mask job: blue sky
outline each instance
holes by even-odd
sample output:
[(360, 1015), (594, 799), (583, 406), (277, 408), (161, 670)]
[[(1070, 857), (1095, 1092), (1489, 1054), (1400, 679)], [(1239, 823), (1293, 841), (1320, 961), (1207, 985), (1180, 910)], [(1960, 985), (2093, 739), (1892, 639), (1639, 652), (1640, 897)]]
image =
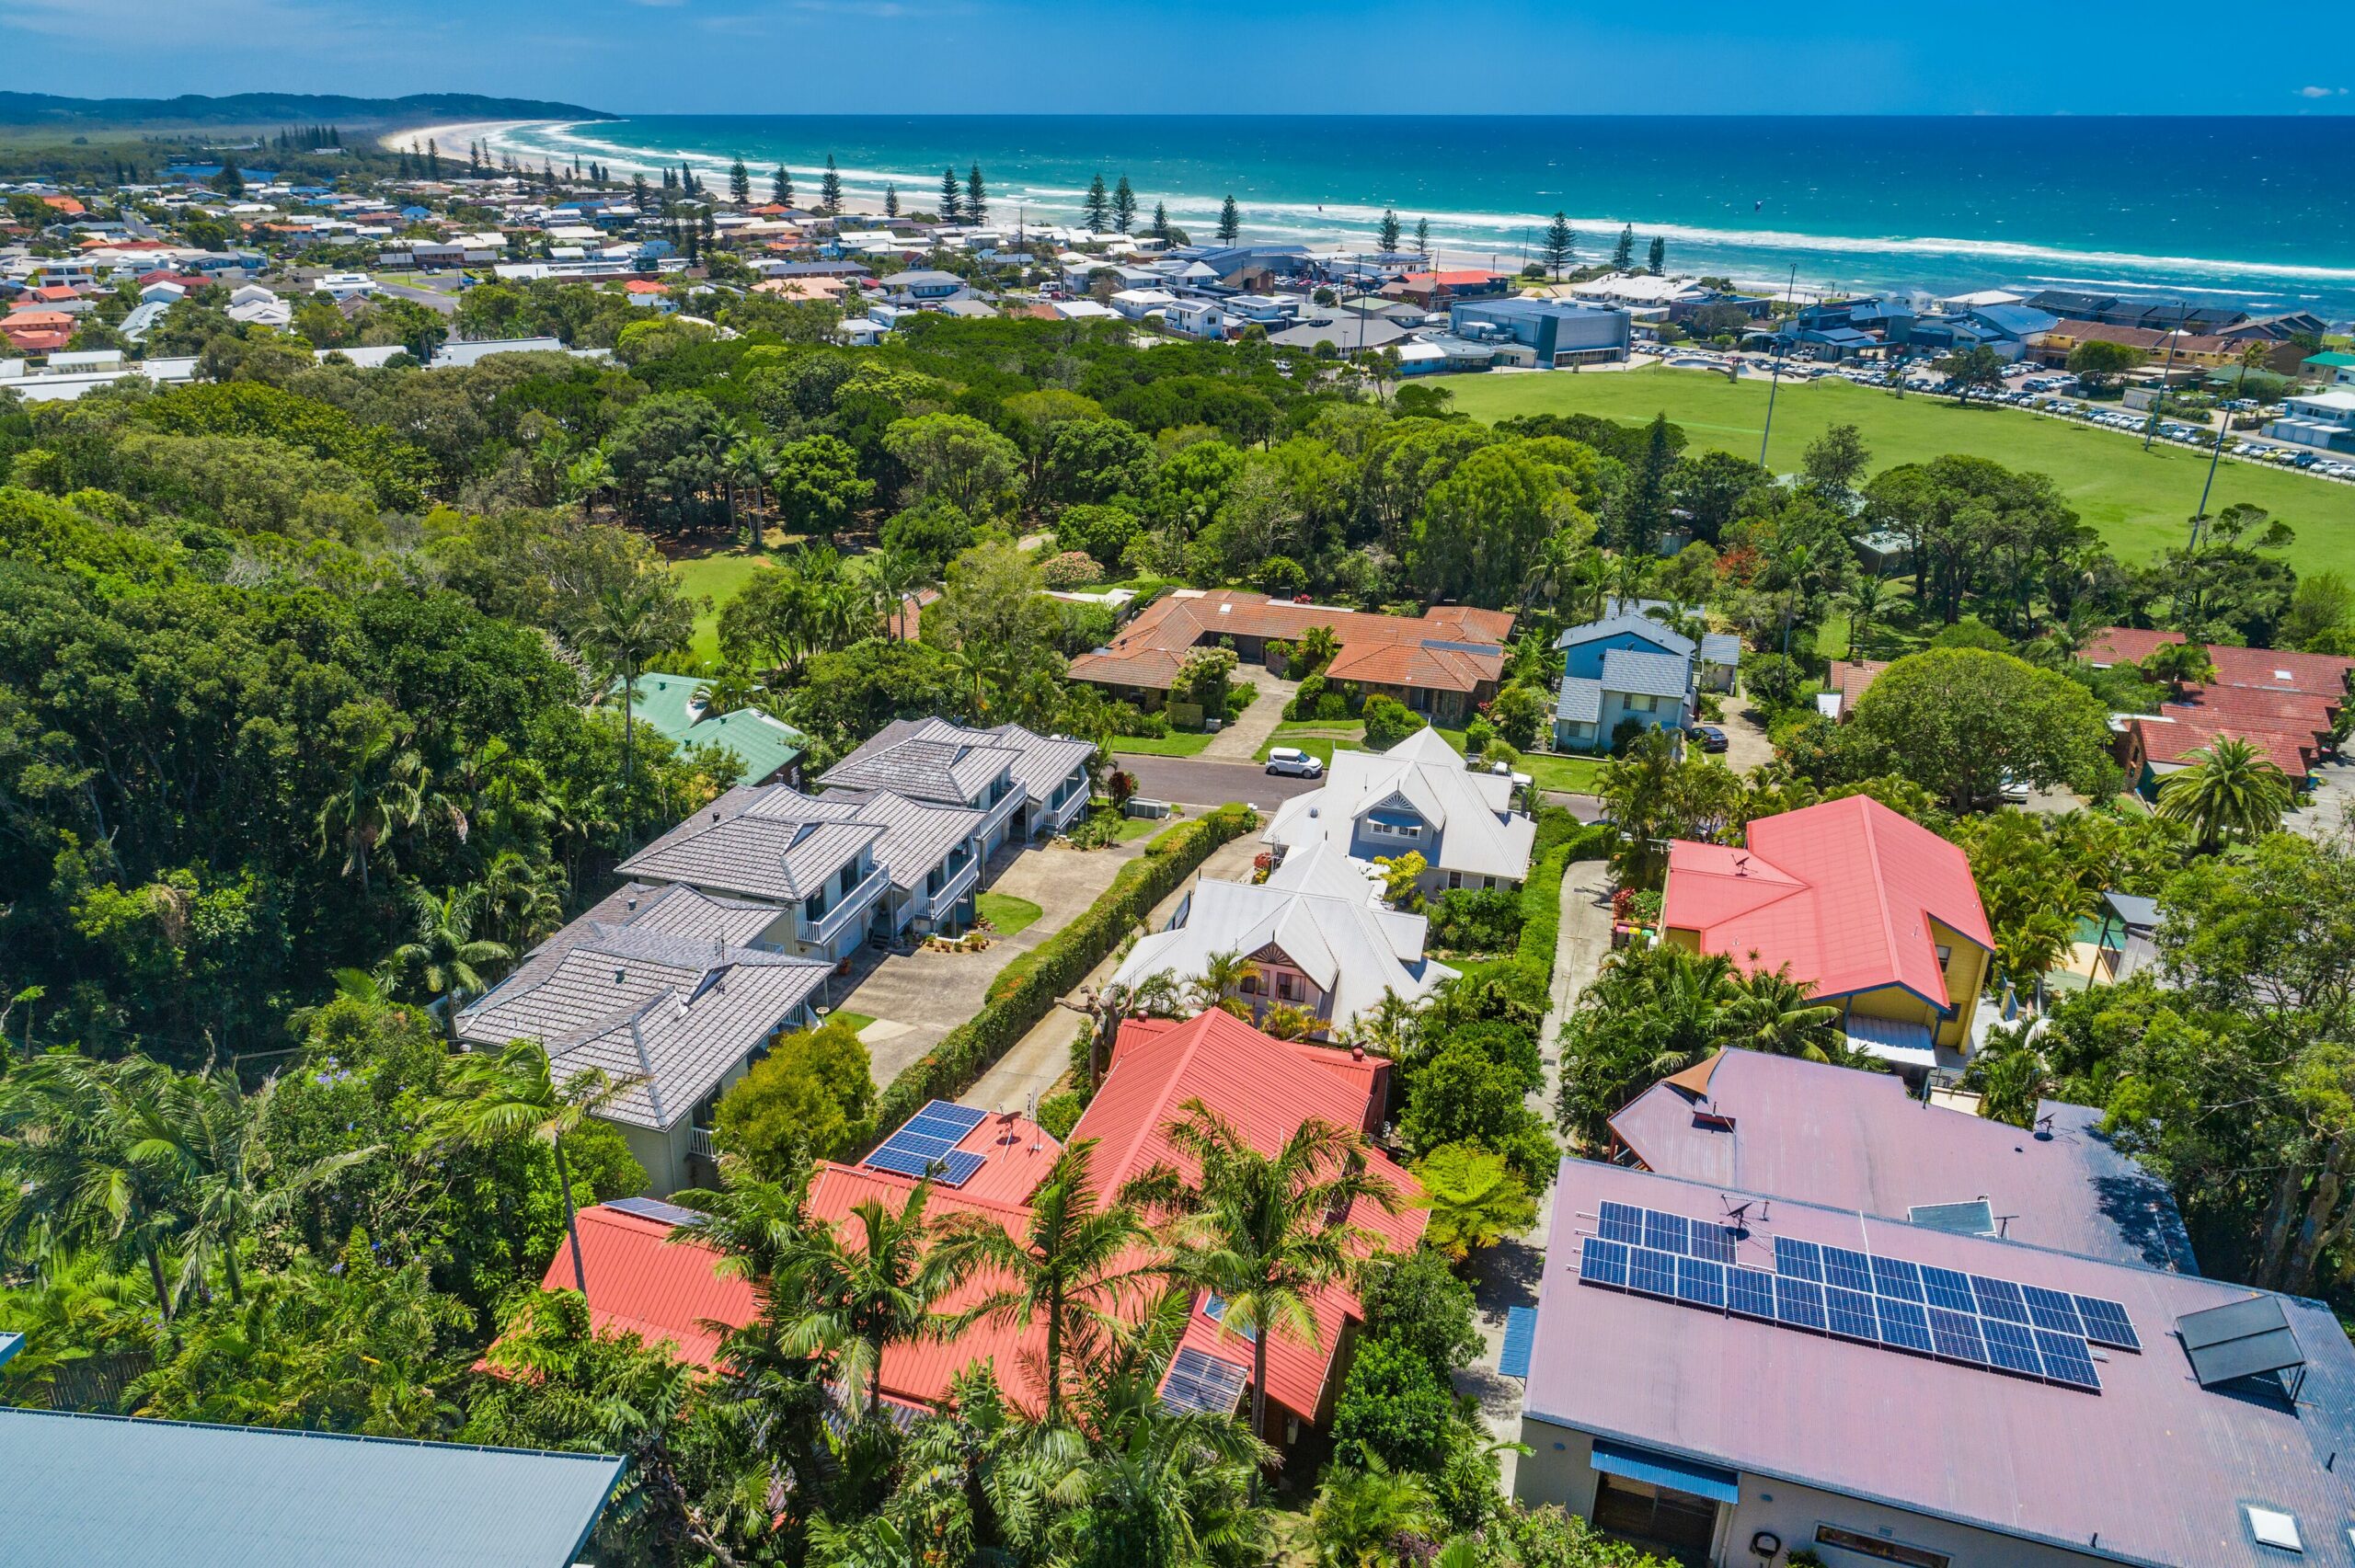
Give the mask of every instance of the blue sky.
[(1302, 0), (1273, 8), (1240, 0), (0, 0), (0, 87), (98, 97), (278, 89), (379, 94), (451, 90), (559, 98), (621, 112), (1489, 112), (2344, 113), (2355, 110), (2355, 6), (2339, 0), (2297, 12), (2294, 48), (2235, 32), (2234, 15), (2179, 0), (2067, 0), (2045, 8), (1970, 0), (1926, 6), (1843, 0), (1782, 6), (1702, 0), (1667, 6), (1566, 0), (1453, 0), (1449, 5)]

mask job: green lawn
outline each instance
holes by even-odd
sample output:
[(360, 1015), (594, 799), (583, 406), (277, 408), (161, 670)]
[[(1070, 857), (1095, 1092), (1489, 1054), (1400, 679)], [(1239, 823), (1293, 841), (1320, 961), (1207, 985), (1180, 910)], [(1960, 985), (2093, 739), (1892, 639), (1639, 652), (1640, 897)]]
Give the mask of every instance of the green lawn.
[(1111, 743), (1111, 750), (1115, 753), (1187, 757), (1197, 755), (1209, 744), (1212, 737), (1206, 733), (1175, 733), (1163, 737), (1115, 737)]
[(837, 1011), (828, 1015), (827, 1023), (844, 1023), (849, 1024), (854, 1033), (863, 1030), (876, 1021), (873, 1016), (849, 1011)]
[(1528, 773), (1538, 789), (1592, 795), (1598, 791), (1603, 765), (1601, 759), (1554, 755), (1523, 754), (1517, 765), (1517, 771)]
[(1115, 835), (1115, 841), (1127, 842), (1152, 836), (1168, 824), (1165, 820), (1150, 818), (1122, 818)]
[(698, 609), (695, 637), (690, 648), (690, 660), (697, 662), (717, 662), (719, 657), (717, 626), (719, 608), (736, 594), (753, 573), (768, 569), (767, 558), (740, 549), (673, 562), (672, 569), (683, 591), (691, 597), (705, 597), (710, 601)]
[[(1877, 469), (1960, 452), (2051, 475), (2123, 562), (2146, 565), (2160, 547), (2183, 542), (2186, 521), (2198, 507), (2208, 459), (2186, 449), (2155, 444), (2147, 454), (2134, 437), (2005, 407), (1959, 408), (1945, 399), (1908, 397), (1829, 380), (1781, 385), (1768, 464), (1779, 473), (1796, 470), (1804, 448), (1835, 422), (1859, 426)], [(1657, 368), (1620, 372), (1461, 376), (1446, 382), (1459, 410), (1482, 420), (1547, 412), (1585, 412), (1627, 421), (1647, 421), (1660, 412), (1687, 430), (1694, 445), (1756, 458), (1767, 399), (1765, 384), (1706, 372)], [(2288, 558), (2302, 576), (2326, 568), (2355, 576), (2355, 487), (2229, 460), (2218, 468), (2210, 511), (2245, 501), (2263, 507), (2298, 533)]]
[(1041, 917), (1043, 910), (1037, 903), (1013, 896), (985, 890), (976, 896), (976, 914), (990, 922), (1000, 936), (1010, 936), (1023, 930)]

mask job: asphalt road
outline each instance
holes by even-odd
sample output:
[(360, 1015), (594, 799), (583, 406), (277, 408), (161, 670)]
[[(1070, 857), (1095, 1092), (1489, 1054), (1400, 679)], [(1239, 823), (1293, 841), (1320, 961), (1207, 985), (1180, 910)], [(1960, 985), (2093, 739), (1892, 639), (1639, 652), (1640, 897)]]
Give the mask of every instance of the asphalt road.
[[(1267, 773), (1261, 764), (1121, 753), (1116, 764), (1138, 779), (1138, 793), (1143, 796), (1189, 806), (1209, 807), (1232, 802), (1244, 802), (1265, 810), (1321, 785), (1322, 781)], [(1547, 791), (1547, 802), (1568, 808), (1582, 821), (1591, 822), (1602, 817), (1602, 802), (1591, 796)]]

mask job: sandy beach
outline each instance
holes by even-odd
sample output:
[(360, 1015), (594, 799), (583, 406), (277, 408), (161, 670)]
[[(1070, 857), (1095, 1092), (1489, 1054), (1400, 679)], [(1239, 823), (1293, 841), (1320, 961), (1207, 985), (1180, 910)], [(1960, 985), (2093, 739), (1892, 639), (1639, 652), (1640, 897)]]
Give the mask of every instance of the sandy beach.
[(386, 151), (422, 151), (431, 141), (446, 155), (454, 150), (463, 159), (467, 145), (474, 141), (488, 141), (500, 132), (543, 121), (523, 120), (495, 120), (465, 122), (410, 128), (385, 133), (379, 138), (379, 145)]

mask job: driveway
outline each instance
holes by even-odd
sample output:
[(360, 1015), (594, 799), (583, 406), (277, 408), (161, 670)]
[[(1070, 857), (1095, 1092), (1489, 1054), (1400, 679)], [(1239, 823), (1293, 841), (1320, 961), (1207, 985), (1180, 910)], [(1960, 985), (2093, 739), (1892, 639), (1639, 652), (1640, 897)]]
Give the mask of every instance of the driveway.
[[(1523, 1387), (1520, 1379), (1501, 1376), (1497, 1369), (1509, 1308), (1536, 1306), (1545, 1263), (1545, 1247), (1551, 1222), (1552, 1188), (1539, 1201), (1536, 1220), (1527, 1231), (1478, 1255), (1475, 1262), (1476, 1314), (1485, 1347), (1477, 1362), (1453, 1374), (1455, 1390), (1476, 1400), (1491, 1434), (1499, 1440), (1519, 1441)], [(1610, 876), (1605, 861), (1578, 861), (1569, 866), (1561, 889), (1559, 934), (1548, 1010), (1540, 1036), (1545, 1084), (1527, 1102), (1551, 1123), (1559, 1076), (1559, 1029), (1611, 949)], [(1500, 1456), (1503, 1490), (1511, 1494), (1516, 1456), (1509, 1452)]]
[(1035, 946), (1069, 922), (1107, 887), (1121, 864), (1140, 850), (1138, 844), (1084, 853), (1063, 843), (998, 854), (999, 873), (986, 889), (1030, 900), (1041, 907), (1041, 916), (1025, 929), (978, 952), (944, 952), (920, 947), (913, 954), (879, 956), (866, 949), (854, 969), (852, 990), (833, 1001), (833, 1009), (864, 1014), (876, 1021), (860, 1031), (870, 1054), (872, 1077), (879, 1087), (981, 1008), (988, 987), (1016, 955)]
[(1277, 677), (1260, 665), (1243, 665), (1236, 673), (1258, 688), (1259, 695), (1236, 721), (1215, 734), (1199, 756), (1200, 760), (1243, 762), (1252, 761), (1259, 746), (1269, 740), (1282, 717), (1282, 711), (1297, 690), (1297, 683)]
[(1252, 761), (1217, 761), (1200, 756), (1188, 758), (1124, 754), (1115, 757), (1116, 765), (1137, 779), (1140, 795), (1149, 798), (1207, 807), (1235, 802), (1250, 804), (1267, 812), (1279, 803), (1320, 787), (1323, 781), (1268, 773), (1264, 764)]
[(1728, 738), (1728, 750), (1721, 756), (1728, 766), (1738, 774), (1746, 775), (1774, 758), (1774, 749), (1762, 717), (1740, 698), (1729, 693), (1724, 697), (1725, 719), (1720, 725)]
[[(1028, 1031), (959, 1100), (969, 1107), (992, 1111), (1024, 1109), (1047, 1096), (1070, 1068), (1072, 1044), (1086, 1022), (1081, 1013), (1057, 1006)], [(1144, 924), (1148, 931), (1159, 931), (1200, 880), (1246, 881), (1260, 844), (1257, 832), (1229, 841), (1212, 853), (1200, 868), (1156, 905)], [(1122, 955), (1117, 951), (1096, 967), (1064, 999), (1075, 1001), (1080, 989), (1103, 985), (1118, 968)], [(1136, 852), (1144, 840), (1125, 847)]]
[(2320, 763), (2315, 771), (2315, 784), (2305, 806), (2284, 816), (2283, 828), (2315, 840), (2327, 839), (2341, 832), (2347, 825), (2347, 812), (2355, 806), (2355, 762), (2337, 761)]

